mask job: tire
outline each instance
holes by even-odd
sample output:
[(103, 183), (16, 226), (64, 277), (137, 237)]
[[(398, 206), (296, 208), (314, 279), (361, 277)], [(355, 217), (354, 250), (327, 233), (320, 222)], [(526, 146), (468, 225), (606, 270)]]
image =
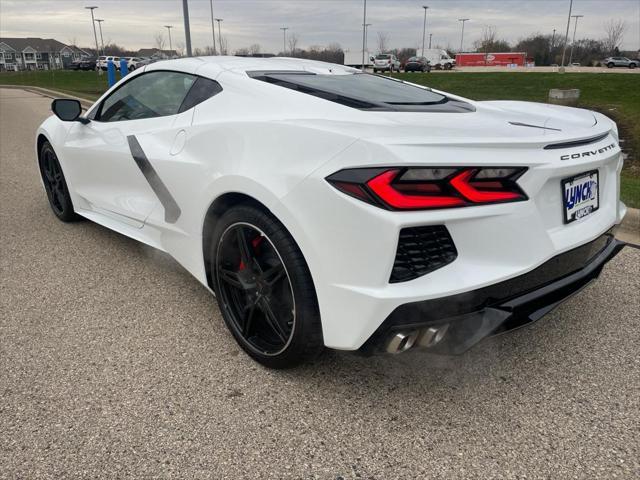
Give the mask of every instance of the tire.
[(64, 174), (54, 150), (49, 142), (45, 141), (40, 149), (38, 161), (40, 171), (43, 183), (51, 209), (58, 219), (64, 222), (74, 222), (81, 218), (75, 213)]
[(607, 64), (607, 68), (612, 68), (614, 67), (614, 63), (611, 62)]
[(249, 356), (266, 367), (278, 369), (294, 367), (314, 359), (324, 348), (319, 310), (315, 290), (309, 269), (299, 248), (285, 228), (275, 217), (249, 204), (243, 204), (227, 210), (216, 223), (210, 246), (210, 268), (213, 285), (225, 323), (240, 346)]
[(378, 70), (377, 69), (373, 69), (373, 73), (376, 74), (378, 73)]
[(450, 63), (446, 63), (444, 66), (445, 71), (446, 70), (450, 70), (452, 69), (452, 65)]
[(630, 63), (628, 67), (631, 69), (637, 68), (635, 67), (638, 66), (634, 63)]

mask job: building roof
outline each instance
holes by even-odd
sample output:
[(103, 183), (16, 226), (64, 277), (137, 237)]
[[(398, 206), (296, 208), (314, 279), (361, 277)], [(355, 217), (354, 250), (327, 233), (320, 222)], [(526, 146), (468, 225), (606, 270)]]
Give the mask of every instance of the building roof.
[(14, 38), (0, 37), (0, 42), (7, 44), (16, 51), (20, 52), (30, 47), (39, 52), (59, 52), (67, 45), (54, 39), (45, 39), (32, 37), (24, 38)]

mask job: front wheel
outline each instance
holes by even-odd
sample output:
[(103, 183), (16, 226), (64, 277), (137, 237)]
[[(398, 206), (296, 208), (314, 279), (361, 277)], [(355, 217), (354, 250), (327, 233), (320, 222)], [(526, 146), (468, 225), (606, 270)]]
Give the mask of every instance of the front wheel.
[(613, 68), (614, 67), (614, 63), (611, 62), (607, 64), (608, 69), (609, 68)]
[(630, 63), (629, 66), (630, 69), (632, 69), (636, 68), (637, 65), (634, 63)]
[(238, 343), (253, 359), (270, 368), (290, 368), (312, 359), (322, 351), (323, 343), (319, 310), (312, 278), (302, 254), (292, 237), (277, 219), (257, 208), (250, 205), (240, 205), (227, 211), (217, 222), (211, 243), (210, 266), (215, 291), (224, 321)]
[(56, 154), (49, 142), (45, 141), (40, 149), (39, 158), (39, 167), (43, 183), (49, 202), (50, 206), (57, 218), (64, 222), (72, 222), (81, 218), (74, 211), (73, 205), (66, 181)]

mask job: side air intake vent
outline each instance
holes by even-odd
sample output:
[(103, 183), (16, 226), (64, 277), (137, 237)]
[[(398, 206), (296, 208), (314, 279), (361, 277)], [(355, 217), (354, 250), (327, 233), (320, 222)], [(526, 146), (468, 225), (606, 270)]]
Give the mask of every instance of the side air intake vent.
[(438, 269), (454, 261), (457, 257), (457, 251), (448, 231), (444, 225), (430, 226), (405, 228), (401, 230), (393, 269), (390, 278), (390, 283), (398, 283), (414, 279)]

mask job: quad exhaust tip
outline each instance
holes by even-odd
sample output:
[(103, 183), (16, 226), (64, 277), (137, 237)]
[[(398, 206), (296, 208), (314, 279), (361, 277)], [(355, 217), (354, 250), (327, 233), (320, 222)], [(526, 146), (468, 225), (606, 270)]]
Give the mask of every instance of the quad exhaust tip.
[(404, 352), (416, 345), (423, 348), (430, 348), (441, 342), (445, 336), (449, 326), (448, 323), (444, 325), (406, 332), (399, 332), (392, 336), (387, 345), (386, 350), (387, 353), (396, 354)]

